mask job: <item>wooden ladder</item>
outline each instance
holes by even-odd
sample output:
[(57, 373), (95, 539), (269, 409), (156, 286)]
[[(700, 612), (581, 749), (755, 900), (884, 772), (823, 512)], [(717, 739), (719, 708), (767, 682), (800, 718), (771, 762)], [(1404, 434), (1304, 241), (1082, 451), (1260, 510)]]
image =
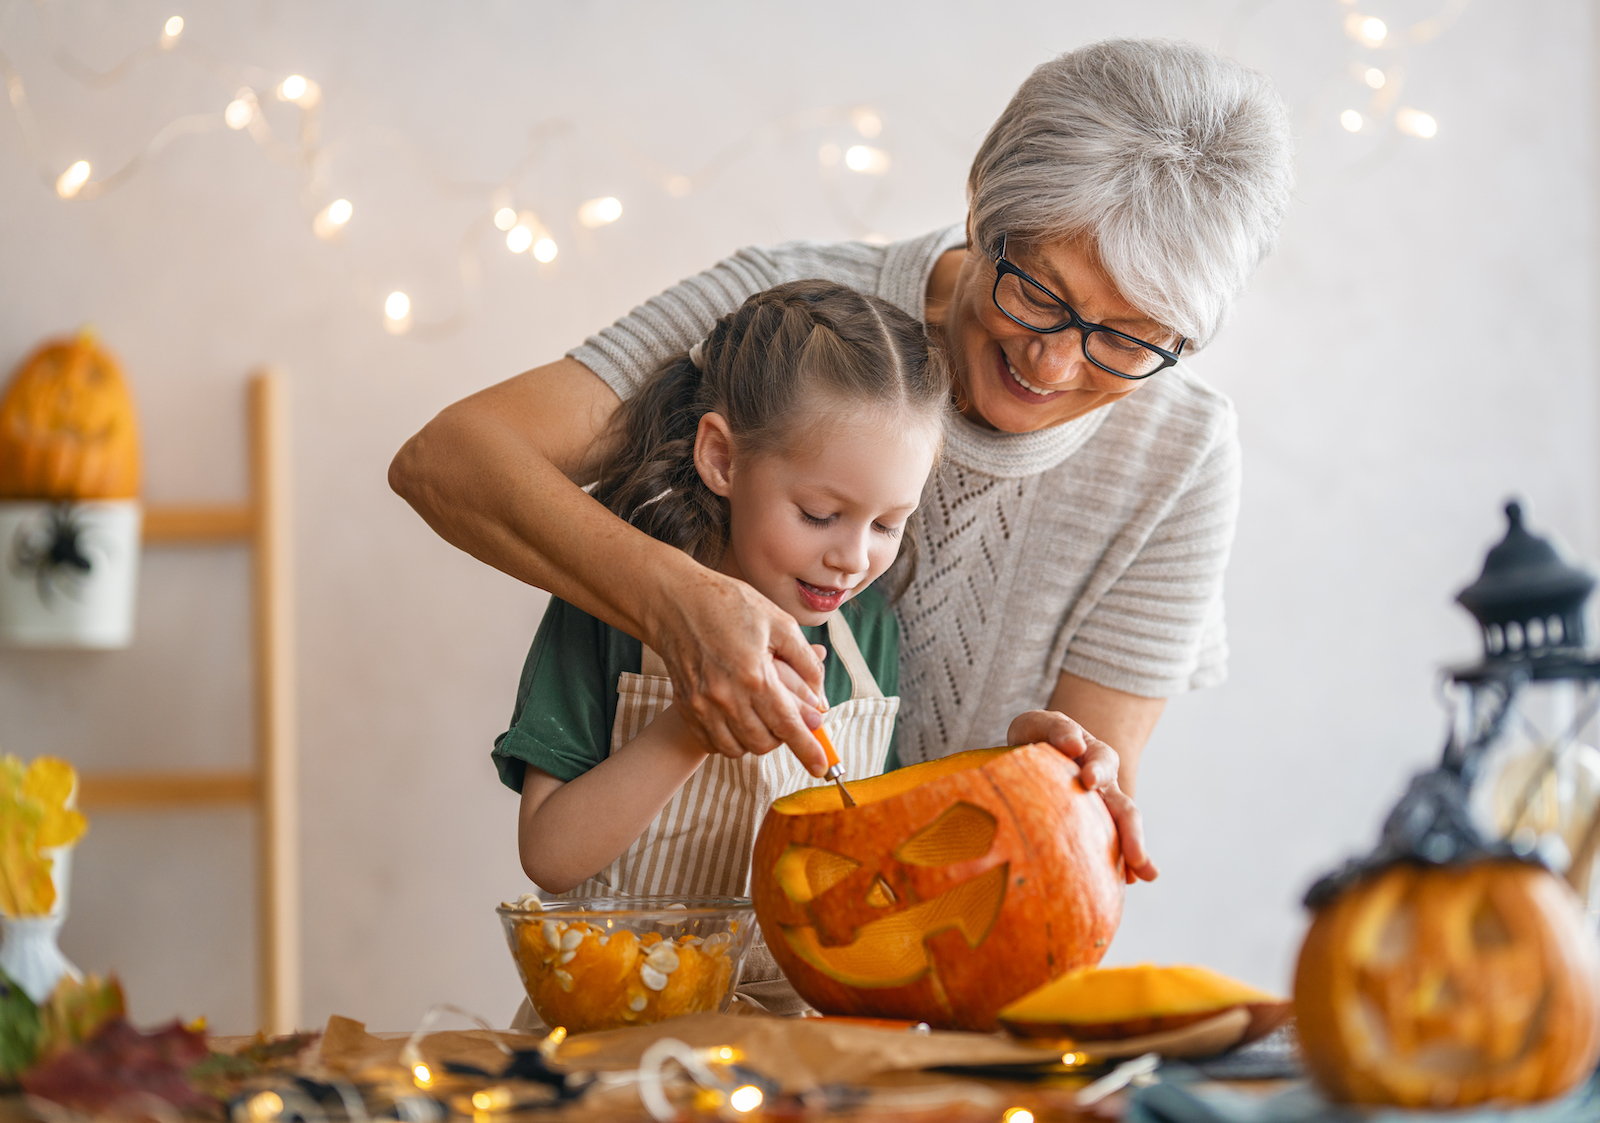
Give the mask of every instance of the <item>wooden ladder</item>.
[(299, 1019), (301, 985), (295, 682), (287, 384), (281, 375), (268, 371), (253, 375), (248, 385), (249, 501), (234, 505), (149, 506), (144, 511), (143, 534), (147, 547), (242, 545), (250, 548), (253, 613), (254, 768), (246, 771), (139, 771), (88, 773), (80, 778), (79, 805), (91, 811), (177, 810), (215, 805), (248, 805), (257, 811), (258, 1023), (263, 1031), (275, 1034), (293, 1032)]

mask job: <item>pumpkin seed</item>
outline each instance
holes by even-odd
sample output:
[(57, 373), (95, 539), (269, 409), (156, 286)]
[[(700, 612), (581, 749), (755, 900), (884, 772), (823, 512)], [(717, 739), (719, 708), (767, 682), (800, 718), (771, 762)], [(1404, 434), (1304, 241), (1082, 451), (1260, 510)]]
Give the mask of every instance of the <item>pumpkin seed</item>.
[(635, 996), (629, 1001), (629, 1010), (636, 1013), (643, 1011), (648, 1001), (646, 995), (640, 994)]
[(557, 928), (555, 922), (547, 920), (542, 923), (542, 933), (544, 941), (548, 946), (556, 946), (560, 940), (560, 936)]
[(667, 944), (655, 946), (645, 960), (646, 964), (663, 975), (670, 974), (678, 967), (680, 962), (679, 957)]
[(561, 936), (560, 946), (563, 950), (569, 952), (577, 948), (584, 940), (586, 933), (574, 927)]
[(668, 976), (645, 963), (640, 966), (640, 977), (645, 986), (655, 991), (662, 991), (668, 982)]
[(557, 962), (563, 965), (573, 960), (577, 954), (576, 950), (569, 950), (563, 952), (559, 957)]
[(571, 992), (573, 985), (573, 979), (571, 974), (564, 970), (558, 968), (553, 971), (554, 976), (564, 992)]

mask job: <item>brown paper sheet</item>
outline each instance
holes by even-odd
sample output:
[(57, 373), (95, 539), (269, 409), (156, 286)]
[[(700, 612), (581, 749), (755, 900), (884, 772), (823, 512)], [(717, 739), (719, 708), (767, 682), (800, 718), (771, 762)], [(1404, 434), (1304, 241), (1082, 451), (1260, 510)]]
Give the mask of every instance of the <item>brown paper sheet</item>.
[[(409, 1034), (372, 1035), (361, 1022), (335, 1015), (330, 1017), (323, 1035), (318, 1056), (324, 1067), (355, 1076), (380, 1070), (400, 1069), (400, 1055)], [(507, 1058), (495, 1044), (496, 1037), (513, 1050), (536, 1048), (541, 1041), (540, 1037), (507, 1032), (493, 1034), (481, 1030), (433, 1032), (423, 1038), (420, 1047), (425, 1061), (436, 1066), (445, 1061), (471, 1065), (491, 1073), (501, 1071)]]
[(592, 1070), (606, 1071), (635, 1069), (645, 1049), (660, 1038), (674, 1037), (697, 1049), (731, 1046), (741, 1051), (740, 1064), (779, 1081), (785, 1092), (801, 1093), (825, 1084), (858, 1083), (877, 1074), (950, 1065), (1034, 1063), (1059, 1059), (1059, 1050), (1021, 1044), (998, 1036), (942, 1031), (919, 1033), (810, 1018), (789, 1018), (705, 1013), (680, 1017), (650, 1026), (597, 1032), (568, 1038), (554, 1057), (556, 1066), (571, 1071)]

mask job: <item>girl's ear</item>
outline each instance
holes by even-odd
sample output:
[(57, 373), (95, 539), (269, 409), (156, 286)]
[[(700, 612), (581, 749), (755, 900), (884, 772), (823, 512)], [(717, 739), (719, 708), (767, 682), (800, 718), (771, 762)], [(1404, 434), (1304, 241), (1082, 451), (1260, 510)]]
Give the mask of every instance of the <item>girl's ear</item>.
[(705, 485), (716, 495), (726, 498), (730, 494), (733, 454), (731, 431), (725, 418), (717, 412), (708, 412), (702, 416), (699, 422), (694, 449), (694, 460), (697, 471)]

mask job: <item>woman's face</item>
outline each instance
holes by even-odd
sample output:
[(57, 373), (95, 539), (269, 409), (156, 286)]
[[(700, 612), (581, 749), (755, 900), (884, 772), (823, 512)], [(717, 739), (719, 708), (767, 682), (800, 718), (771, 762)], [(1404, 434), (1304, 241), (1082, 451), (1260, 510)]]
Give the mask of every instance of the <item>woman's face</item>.
[[(1133, 393), (1143, 382), (1122, 379), (1094, 365), (1083, 354), (1081, 333), (1076, 328), (1046, 335), (1029, 330), (1006, 317), (994, 303), (995, 264), (975, 247), (966, 252), (944, 322), (944, 334), (960, 392), (961, 412), (970, 419), (1005, 432), (1031, 432), (1064, 423)], [(1076, 239), (1031, 246), (1009, 243), (1006, 258), (1072, 306), (1084, 321), (1108, 326), (1151, 343), (1176, 342), (1167, 331), (1125, 299), (1099, 263), (1091, 242)]]
[(726, 422), (717, 414), (705, 415), (697, 443), (697, 465), (709, 488), (729, 500), (731, 539), (720, 570), (745, 581), (805, 626), (822, 624), (847, 600), (880, 576), (896, 560), (906, 523), (917, 506), (940, 443), (940, 423), (885, 417), (880, 411), (830, 410), (826, 420), (808, 428), (810, 435), (798, 451), (740, 455), (726, 438)]

